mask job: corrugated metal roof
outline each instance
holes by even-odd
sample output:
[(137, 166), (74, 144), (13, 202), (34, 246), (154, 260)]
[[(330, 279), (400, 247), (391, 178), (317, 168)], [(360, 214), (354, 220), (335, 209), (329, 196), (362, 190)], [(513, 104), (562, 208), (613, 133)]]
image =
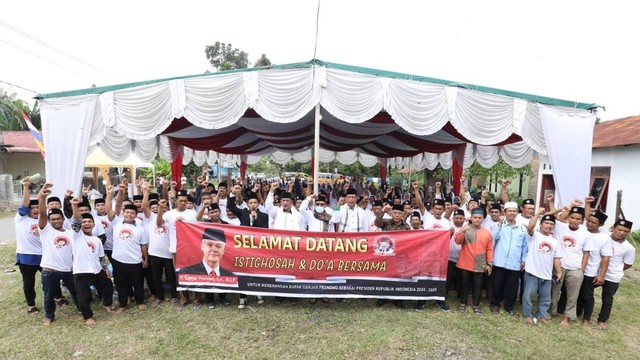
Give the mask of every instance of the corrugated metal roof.
[(36, 144), (32, 135), (30, 131), (2, 131), (1, 134), (4, 140), (4, 145), (13, 145), (13, 147), (6, 148), (7, 152), (14, 153), (39, 153), (40, 151)]
[(593, 143), (591, 148), (600, 148), (629, 145), (640, 144), (640, 116), (632, 116), (630, 117), (598, 123), (594, 128)]

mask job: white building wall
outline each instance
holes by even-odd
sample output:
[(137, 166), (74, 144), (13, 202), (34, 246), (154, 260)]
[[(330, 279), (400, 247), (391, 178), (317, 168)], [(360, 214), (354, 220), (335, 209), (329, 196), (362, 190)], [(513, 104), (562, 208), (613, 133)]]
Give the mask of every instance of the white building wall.
[(611, 172), (608, 190), (607, 207), (607, 212), (609, 219), (607, 222), (607, 226), (613, 225), (615, 213), (617, 191), (622, 189), (622, 209), (626, 218), (634, 223), (634, 230), (640, 228), (640, 207), (637, 205), (640, 200), (640, 145), (631, 145), (629, 146), (623, 146), (593, 149), (592, 156), (592, 166), (596, 167), (611, 166)]
[[(640, 206), (637, 205), (640, 200), (640, 145), (624, 146), (593, 149), (591, 167), (611, 167), (610, 178), (608, 188), (607, 207), (606, 211), (609, 216), (609, 218), (605, 225), (607, 227), (612, 226), (615, 221), (615, 215), (617, 191), (622, 189), (622, 209), (626, 218), (634, 223), (634, 230), (640, 229)], [(548, 174), (552, 174), (548, 157), (541, 156), (539, 167), (538, 180), (538, 191), (536, 199), (540, 198), (542, 175)]]

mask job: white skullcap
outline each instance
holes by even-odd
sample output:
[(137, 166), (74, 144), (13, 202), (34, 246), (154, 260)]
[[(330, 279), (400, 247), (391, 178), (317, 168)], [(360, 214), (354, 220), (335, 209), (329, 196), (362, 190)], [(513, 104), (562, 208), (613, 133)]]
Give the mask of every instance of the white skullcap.
[(517, 210), (518, 208), (518, 206), (516, 202), (507, 202), (506, 204), (505, 202), (504, 209), (506, 210), (512, 208)]

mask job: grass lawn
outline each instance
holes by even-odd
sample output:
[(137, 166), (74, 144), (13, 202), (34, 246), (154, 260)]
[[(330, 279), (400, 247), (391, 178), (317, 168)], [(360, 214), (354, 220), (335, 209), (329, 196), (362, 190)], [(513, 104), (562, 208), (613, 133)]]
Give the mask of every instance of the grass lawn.
[[(251, 309), (239, 310), (234, 306), (195, 310), (188, 308), (180, 311), (166, 303), (158, 308), (141, 311), (131, 309), (117, 317), (108, 314), (94, 301), (97, 325), (89, 329), (73, 307), (58, 308), (55, 321), (50, 328), (43, 328), (42, 291), (38, 289), (36, 302), (42, 313), (28, 317), (22, 291), (20, 274), (14, 263), (15, 244), (0, 245), (0, 359), (51, 359), (68, 358), (101, 359), (211, 358), (288, 359), (320, 358), (391, 359), (594, 359), (612, 358), (623, 359), (640, 359), (640, 308), (636, 297), (640, 288), (640, 271), (629, 269), (616, 296), (608, 330), (586, 329), (579, 325), (563, 328), (555, 317), (552, 325), (526, 326), (521, 318), (515, 319), (504, 313), (491, 315), (486, 303), (481, 304), (485, 313), (479, 317), (468, 310), (464, 315), (456, 312), (443, 313), (431, 302), (423, 313), (414, 312), (413, 305), (401, 311), (389, 304), (381, 308), (375, 307), (373, 300), (311, 305), (306, 303), (293, 308), (287, 301), (276, 307), (269, 298), (268, 304), (258, 306), (250, 296)], [(595, 319), (601, 305), (597, 299)], [(449, 304), (454, 305), (455, 301), (449, 298)]]

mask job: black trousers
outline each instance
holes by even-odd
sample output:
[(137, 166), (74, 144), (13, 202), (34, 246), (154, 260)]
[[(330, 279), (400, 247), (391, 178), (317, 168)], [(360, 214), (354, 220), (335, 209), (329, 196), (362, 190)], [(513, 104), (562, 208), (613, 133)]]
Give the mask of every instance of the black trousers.
[(112, 263), (114, 270), (114, 281), (115, 281), (118, 293), (118, 300), (121, 307), (126, 307), (128, 304), (128, 293), (129, 289), (133, 288), (135, 300), (137, 305), (140, 305), (144, 303), (144, 282), (143, 267), (142, 263), (132, 264), (122, 263), (112, 258)]
[(35, 306), (36, 293), (35, 290), (35, 280), (37, 272), (41, 271), (41, 267), (37, 265), (29, 265), (19, 264), (20, 272), (22, 276), (23, 288), (24, 295), (28, 306), (31, 307)]
[(460, 290), (460, 276), (459, 274), (460, 270), (456, 266), (456, 262), (449, 260), (447, 269), (446, 290), (446, 295), (448, 295), (451, 289), (456, 290), (457, 295)]
[(169, 284), (169, 290), (171, 298), (178, 298), (176, 289), (177, 285), (176, 274), (173, 260), (155, 256), (150, 256), (150, 266), (153, 277), (153, 282), (156, 298), (164, 302), (165, 298), (164, 289), (162, 281), (162, 275), (164, 273), (167, 284)]
[(596, 278), (592, 277), (584, 276), (579, 295), (576, 311), (578, 315), (582, 314), (583, 320), (590, 321), (593, 313), (595, 303), (594, 292), (595, 286), (593, 280)]
[(93, 285), (101, 295), (102, 299), (102, 304), (107, 307), (112, 306), (113, 300), (113, 286), (111, 279), (107, 278), (105, 270), (101, 270), (101, 272), (97, 274), (90, 274), (86, 273), (73, 275), (80, 310), (84, 319), (86, 320), (93, 317), (93, 313), (90, 306), (92, 298), (91, 287)]
[(145, 268), (143, 268), (143, 275), (148, 287), (149, 291), (152, 296), (156, 296), (156, 288), (155, 284), (151, 265), (149, 260), (149, 265)]
[(613, 302), (613, 298), (619, 287), (619, 283), (610, 282), (605, 280), (605, 282), (602, 286), (602, 305), (601, 310), (598, 317), (598, 322), (607, 322), (610, 316), (612, 308)]
[(459, 270), (461, 278), (461, 293), (459, 297), (461, 304), (467, 304), (469, 292), (470, 283), (471, 281), (472, 295), (472, 306), (479, 306), (480, 302), (481, 292), (483, 283), (484, 273), (480, 272), (474, 272), (466, 270), (460, 269)]
[(514, 310), (518, 294), (518, 290), (520, 274), (520, 271), (514, 270), (510, 270), (505, 268), (494, 266), (492, 272), (492, 284), (490, 302), (490, 306), (499, 308), (502, 301), (504, 301), (504, 309), (507, 311), (512, 311)]

